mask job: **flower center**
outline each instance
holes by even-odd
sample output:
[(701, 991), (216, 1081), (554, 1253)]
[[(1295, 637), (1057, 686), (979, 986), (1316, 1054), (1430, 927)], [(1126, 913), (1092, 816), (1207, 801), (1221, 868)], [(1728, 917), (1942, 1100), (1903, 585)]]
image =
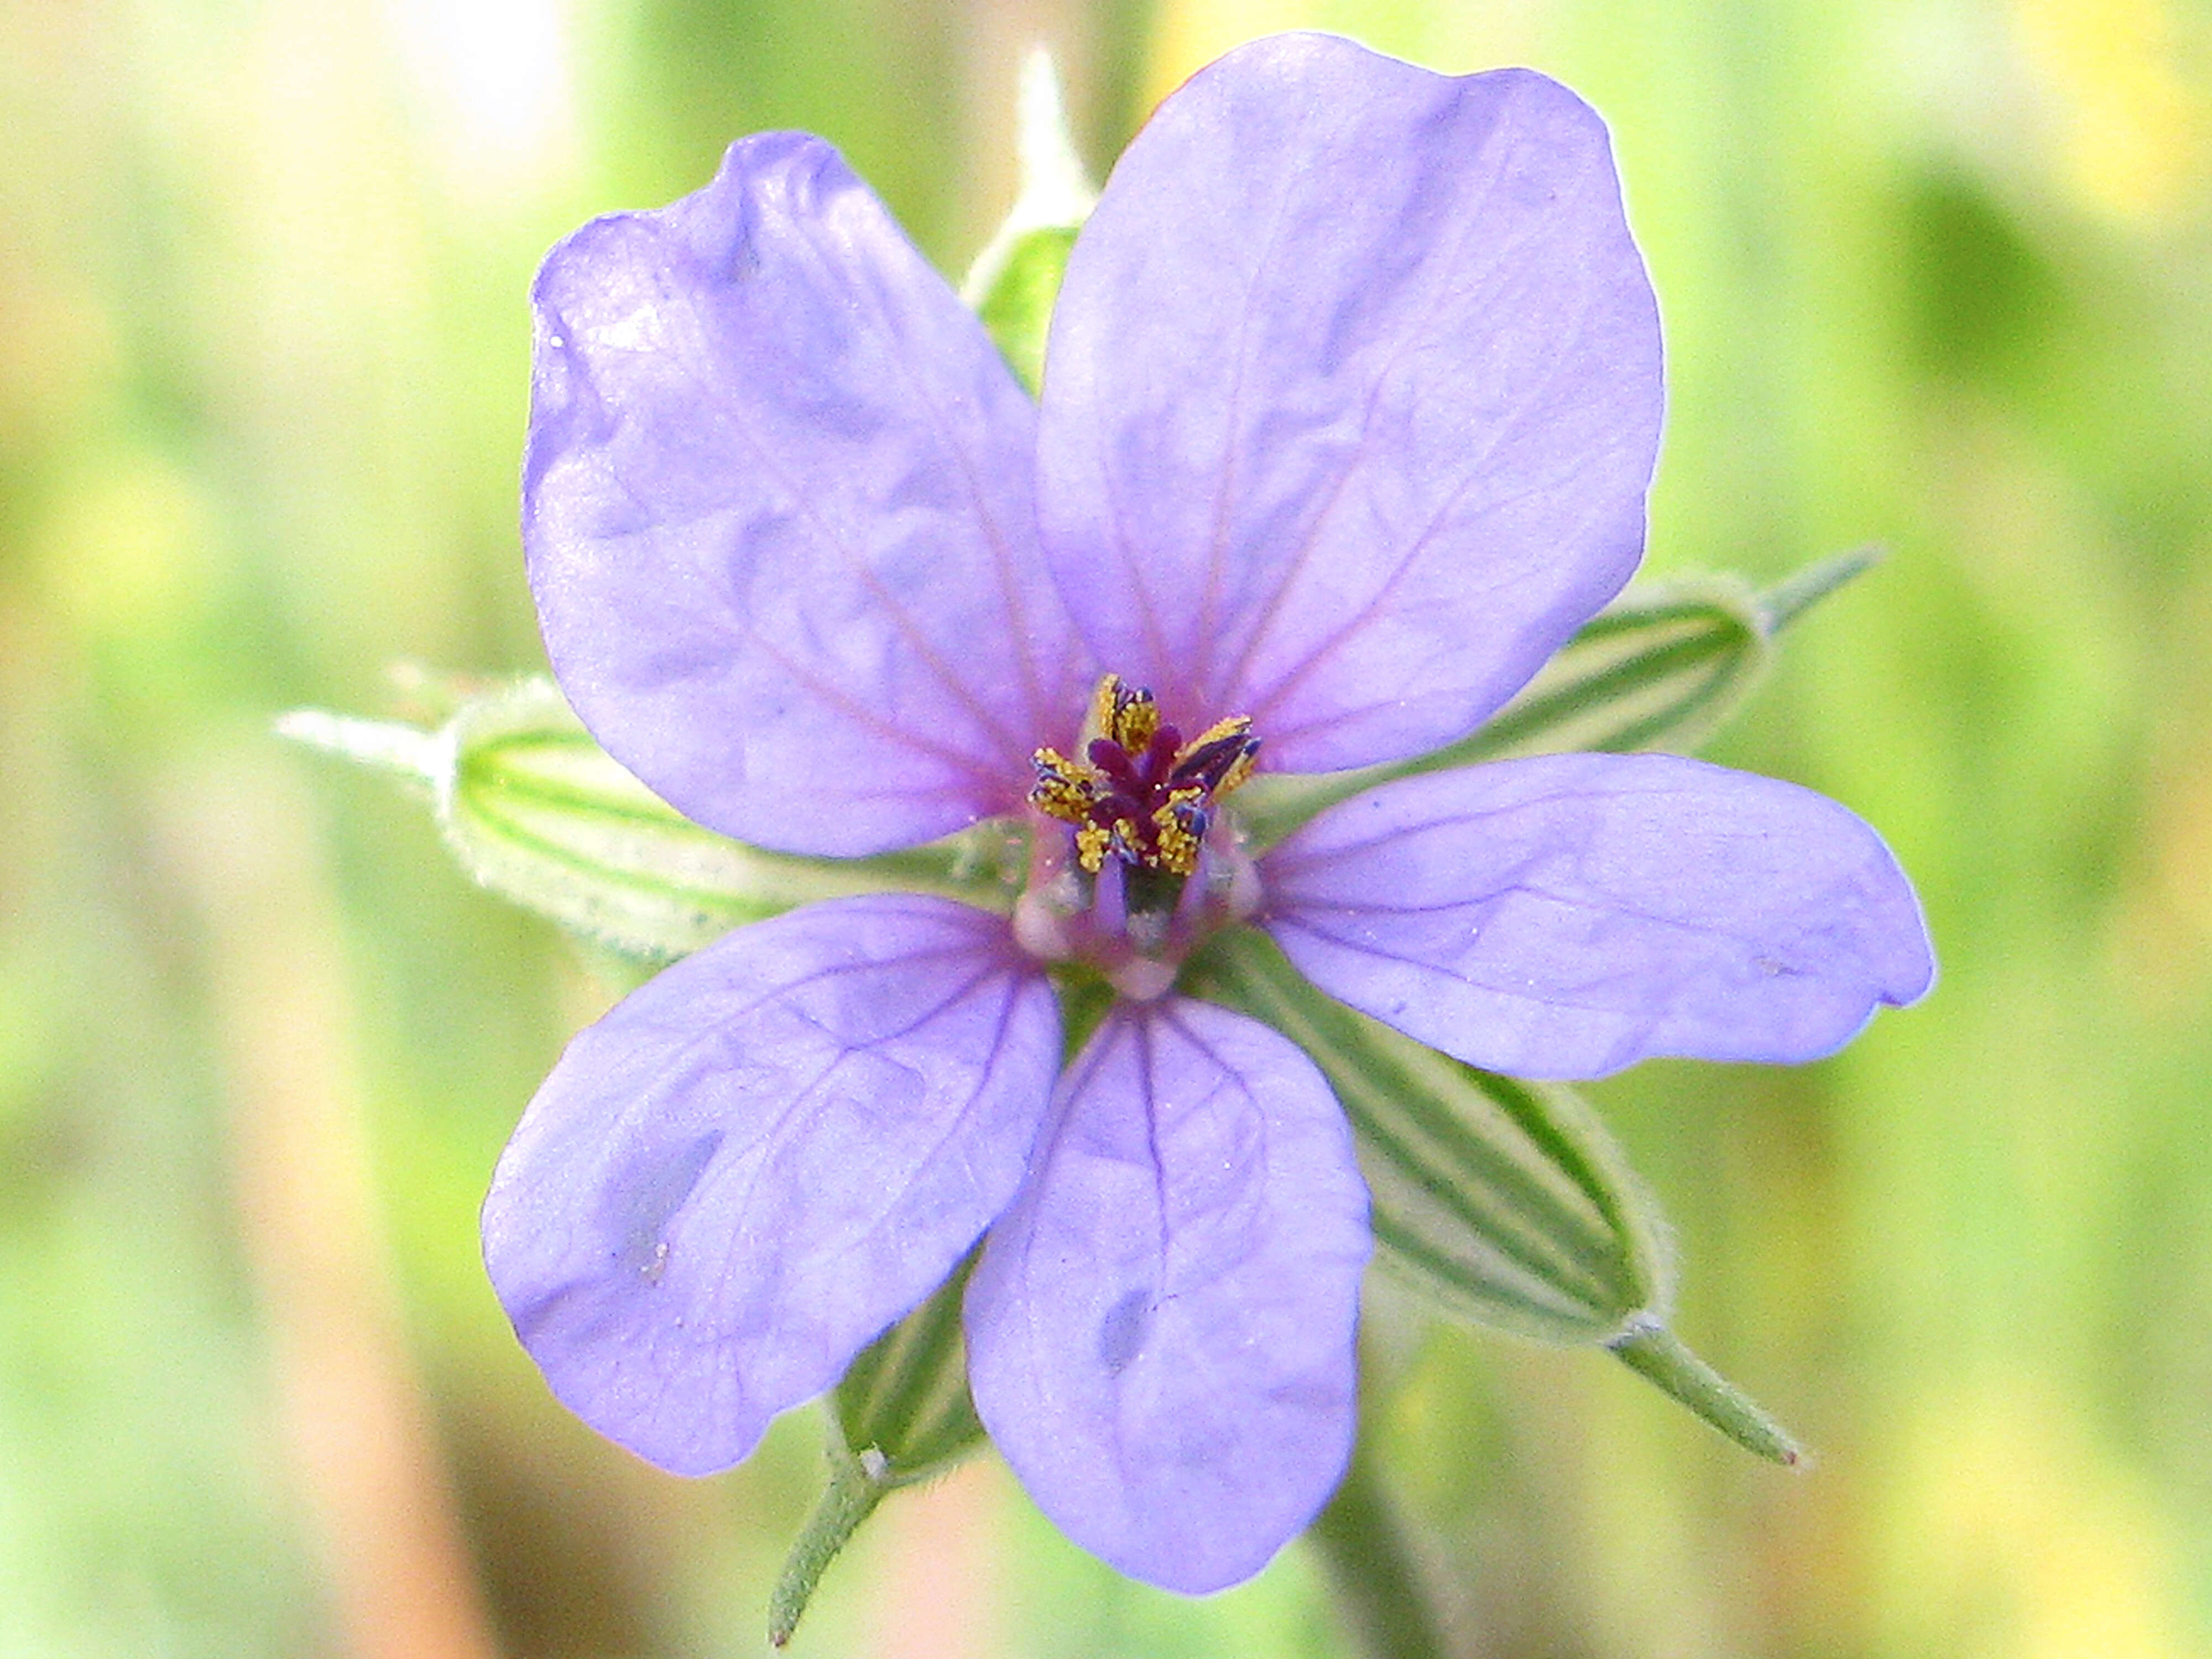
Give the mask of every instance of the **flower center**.
[(1100, 682), (1083, 732), (1079, 760), (1048, 747), (1035, 750), (1036, 781), (1027, 798), (1041, 814), (1073, 827), (1069, 837), (1039, 839), (1030, 884), (1016, 905), (1013, 932), (1024, 948), (1043, 962), (1090, 963), (1123, 996), (1146, 1001), (1170, 990), (1184, 956), (1207, 932), (1251, 915), (1259, 902), (1255, 872), (1230, 832), (1208, 843), (1221, 799), (1249, 776), (1260, 746), (1245, 716), (1220, 720), (1187, 742), (1176, 726), (1162, 722), (1153, 694), (1109, 674)]
[(1260, 746), (1246, 716), (1220, 720), (1186, 743), (1176, 726), (1161, 722), (1153, 694), (1109, 673), (1097, 688), (1080, 762), (1048, 747), (1032, 756), (1038, 778), (1028, 798), (1044, 814), (1074, 825), (1077, 860), (1085, 872), (1097, 875), (1109, 856), (1133, 868), (1186, 877), (1193, 872), (1218, 800), (1249, 777)]

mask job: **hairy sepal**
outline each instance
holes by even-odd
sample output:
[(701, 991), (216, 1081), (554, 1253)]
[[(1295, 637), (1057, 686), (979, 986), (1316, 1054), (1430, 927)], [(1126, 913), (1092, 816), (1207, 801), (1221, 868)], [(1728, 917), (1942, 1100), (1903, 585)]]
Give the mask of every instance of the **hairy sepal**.
[(550, 919), (617, 960), (657, 965), (688, 955), (732, 929), (819, 899), (878, 891), (931, 892), (1000, 911), (1011, 908), (1022, 857), (1004, 828), (988, 824), (921, 848), (854, 860), (805, 857), (756, 849), (690, 822), (642, 785), (590, 738), (550, 680), (532, 677), (462, 700), (449, 720), (434, 731), (301, 711), (284, 718), (279, 731), (312, 746), (400, 776), (427, 792), (440, 832), (459, 864), (483, 887)]
[(1041, 390), (1049, 321), (1077, 234), (1097, 198), (1068, 128), (1057, 76), (1049, 55), (1039, 47), (1024, 62), (1019, 89), (1017, 128), (1018, 198), (1006, 219), (976, 258), (961, 292), (1032, 397)]
[(1269, 1024), (1303, 1048), (1325, 1073), (1352, 1123), (1362, 1173), (1369, 1184), (1378, 1262), (1443, 1312), (1461, 1321), (1555, 1344), (1605, 1346), (1744, 1448), (1771, 1461), (1794, 1465), (1802, 1455), (1789, 1434), (1680, 1343), (1668, 1328), (1676, 1279), (1670, 1231), (1660, 1207), (1595, 1114), (1574, 1091), (1558, 1084), (1522, 1082), (1466, 1066), (1336, 1002), (1306, 981), (1271, 939), (1251, 929), (1222, 934), (1191, 965), (1188, 989)]
[(1870, 550), (1820, 561), (1769, 590), (1755, 590), (1741, 578), (1722, 574), (1637, 584), (1584, 625), (1520, 693), (1474, 733), (1409, 760), (1328, 775), (1262, 775), (1239, 794), (1240, 816), (1256, 846), (1270, 846), (1329, 805), (1396, 778), (1529, 755), (1579, 750), (1691, 752), (1735, 714), (1760, 683), (1776, 653), (1778, 635), (1808, 609), (1875, 562)]

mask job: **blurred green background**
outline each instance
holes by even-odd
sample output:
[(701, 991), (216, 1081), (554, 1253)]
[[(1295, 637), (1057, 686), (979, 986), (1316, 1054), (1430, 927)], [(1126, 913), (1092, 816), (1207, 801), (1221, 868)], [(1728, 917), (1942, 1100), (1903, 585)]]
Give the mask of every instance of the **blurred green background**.
[[(1681, 1330), (1820, 1449), (1809, 1477), (1757, 1465), (1605, 1359), (1378, 1320), (1397, 1376), (1370, 1424), (1474, 1655), (2156, 1658), (2212, 1651), (2212, 20), (2184, 0), (6, 0), (0, 12), (0, 1655), (573, 1658), (755, 1653), (768, 1581), (817, 1480), (817, 1426), (797, 1413), (743, 1470), (706, 1484), (663, 1479), (592, 1438), (548, 1399), (480, 1279), (473, 1221), (491, 1160), (562, 1038), (602, 998), (553, 933), (467, 887), (413, 803), (269, 737), (287, 706), (406, 713), (394, 662), (510, 673), (540, 662), (513, 530), (532, 266), (587, 216), (694, 189), (733, 136), (790, 124), (836, 140), (946, 270), (960, 271), (1009, 199), (1012, 84), (1024, 47), (1050, 42), (1098, 164), (1180, 76), (1239, 39), (1286, 26), (1329, 27), (1445, 70), (1525, 62), (1568, 79), (1607, 116), (1668, 323), (1673, 406), (1654, 519), (1653, 566), (1775, 574), (1869, 539), (1893, 556), (1802, 625), (1756, 706), (1711, 752), (1836, 793), (1887, 833), (1922, 888), (1946, 974), (1936, 996), (1809, 1069), (1650, 1065), (1593, 1091), (1676, 1218), (1686, 1255)], [(989, 1459), (880, 1516), (800, 1630), (798, 1655), (1319, 1656), (1339, 1652), (1315, 1564), (1296, 1547), (1251, 1587), (1196, 1605), (1125, 1583), (1057, 1538)]]

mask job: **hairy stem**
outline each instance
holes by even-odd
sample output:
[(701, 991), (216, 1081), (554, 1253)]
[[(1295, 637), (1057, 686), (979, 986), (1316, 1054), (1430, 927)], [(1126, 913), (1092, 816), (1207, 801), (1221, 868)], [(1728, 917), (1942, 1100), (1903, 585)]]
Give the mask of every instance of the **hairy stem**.
[(1626, 1364), (1747, 1449), (1777, 1464), (1802, 1469), (1810, 1467), (1808, 1454), (1793, 1437), (1755, 1403), (1691, 1351), (1662, 1323), (1649, 1319), (1638, 1321), (1607, 1346)]
[(830, 1562), (877, 1507), (889, 1487), (876, 1479), (845, 1447), (832, 1422), (830, 1483), (794, 1545), (770, 1599), (769, 1638), (772, 1648), (781, 1649), (788, 1642)]

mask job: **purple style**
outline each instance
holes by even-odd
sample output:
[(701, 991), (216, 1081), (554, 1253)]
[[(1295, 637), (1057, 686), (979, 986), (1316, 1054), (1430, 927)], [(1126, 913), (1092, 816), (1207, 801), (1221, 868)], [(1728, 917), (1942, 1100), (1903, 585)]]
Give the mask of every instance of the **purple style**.
[[(668, 1470), (704, 1474), (744, 1458), (775, 1414), (815, 1395), (984, 1240), (964, 1310), (973, 1394), (984, 1424), (1036, 1502), (1071, 1537), (1137, 1578), (1205, 1593), (1256, 1572), (1327, 1499), (1349, 1453), (1367, 1202), (1342, 1115), (1314, 1063), (1275, 1030), (1174, 989), (1177, 964), (1212, 929), (1261, 926), (1327, 994), (1473, 1064), (1529, 1077), (1591, 1078), (1656, 1054), (1787, 1062), (1821, 1056), (1929, 984), (1933, 965), (1913, 893), (1870, 828), (1808, 790), (1670, 756), (1565, 755), (1428, 775), (1333, 806), (1256, 860), (1237, 841), (1233, 790), (1247, 767), (1334, 770), (1426, 752), (1477, 727), (1624, 584), (1638, 561), (1663, 402), (1657, 316), (1598, 118), (1568, 90), (1522, 70), (1450, 79), (1323, 37), (1298, 34), (1240, 48), (1170, 98), (1120, 161), (1072, 256), (1034, 403), (971, 315), (827, 144), (786, 132), (738, 142), (712, 185), (662, 210), (599, 219), (557, 247), (543, 270), (523, 526), (551, 662), (572, 703), (611, 753), (697, 822), (763, 848), (864, 856), (1010, 816), (1035, 833), (1034, 878), (1012, 920), (931, 896), (849, 897), (739, 930), (664, 972), (574, 1041), (521, 1121), (484, 1207), (486, 1258), (503, 1304), (557, 1395), (597, 1429)], [(1121, 995), (1066, 1068), (1050, 966), (1095, 967)]]

